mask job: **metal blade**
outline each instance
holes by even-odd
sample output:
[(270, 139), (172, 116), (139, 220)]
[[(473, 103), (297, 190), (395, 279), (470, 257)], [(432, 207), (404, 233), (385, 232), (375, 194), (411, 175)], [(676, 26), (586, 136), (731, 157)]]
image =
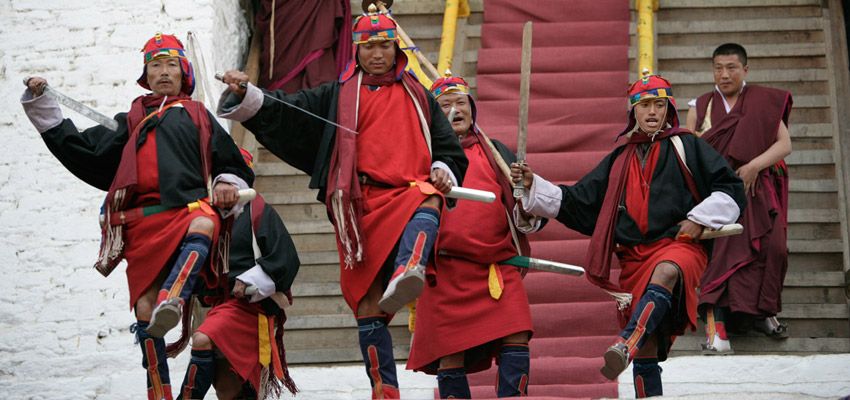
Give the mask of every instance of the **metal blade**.
[[(119, 125), (117, 121), (72, 98), (67, 96), (56, 90), (50, 86), (45, 85), (44, 90), (44, 94), (54, 99), (59, 103), (101, 125), (113, 131), (117, 131)], [(23, 79), (25, 86), (29, 78), (29, 77)]]
[[(528, 107), (530, 91), (530, 84), (532, 45), (532, 21), (527, 21), (523, 27), (522, 50), (521, 69), (520, 92), (517, 146), (517, 162), (523, 164), (526, 160), (527, 131), (528, 119)], [(524, 188), (521, 182), (514, 184), (513, 196), (518, 199), (523, 197)]]

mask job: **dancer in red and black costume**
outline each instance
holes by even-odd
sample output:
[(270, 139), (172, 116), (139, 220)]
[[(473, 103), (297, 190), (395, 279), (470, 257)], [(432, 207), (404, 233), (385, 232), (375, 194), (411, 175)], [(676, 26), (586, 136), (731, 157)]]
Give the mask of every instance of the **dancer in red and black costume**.
[[(278, 397), (285, 386), (293, 395), (297, 390), (288, 372), (283, 341), (283, 332), (286, 316), (284, 309), (292, 303), (290, 288), (300, 266), (295, 246), (282, 220), (275, 210), (259, 195), (245, 206), (245, 211), (236, 218), (232, 228), (228, 280), (214, 289), (201, 288), (199, 295), (202, 304), (213, 306), (192, 336), (192, 355), (178, 399), (203, 399), (211, 385), (215, 385), (216, 395), (219, 399), (238, 399), (243, 390), (249, 392), (247, 398), (259, 398)], [(253, 168), (253, 156), (245, 150), (241, 150), (247, 164)], [(215, 357), (216, 350), (223, 357)]]
[[(686, 130), (680, 129), (670, 83), (659, 76), (648, 75), (633, 84), (629, 91), (630, 104), (629, 123), (624, 133), (629, 140), (604, 158), (598, 166), (572, 186), (554, 185), (532, 173), (530, 167), (513, 164), (512, 173), (529, 191), (522, 204), (529, 213), (556, 219), (568, 227), (591, 237), (586, 264), (587, 276), (592, 283), (614, 294), (618, 300), (622, 329), (618, 341), (605, 352), (605, 364), (601, 371), (606, 378), (614, 380), (633, 360), (636, 397), (662, 395), (661, 370), (657, 362), (665, 360), (674, 339), (688, 327), (695, 330), (697, 313), (697, 289), (710, 254), (710, 242), (698, 241), (705, 227), (716, 228), (736, 221), (745, 204), (743, 185), (723, 157), (709, 145)], [(618, 283), (610, 281), (610, 264), (613, 252), (617, 255), (621, 269)]]
[[(229, 87), (221, 102), (220, 116), (241, 121), (269, 151), (311, 176), (310, 187), (319, 189), (319, 200), (324, 202), (336, 230), (340, 261), (340, 283), (344, 298), (358, 319), (360, 346), (375, 398), (398, 398), (398, 385), (390, 335), (387, 324), (394, 313), (418, 296), (424, 284), (425, 268), (433, 251), (444, 203), (443, 194), (462, 181), (467, 161), (450, 125), (430, 93), (410, 74), (404, 71), (408, 59), (398, 48), (395, 21), (385, 14), (371, 13), (358, 18), (354, 25), (354, 58), (338, 81), (290, 94), (280, 91), (264, 92), (248, 83), (248, 76), (238, 71), (228, 71), (223, 78)], [(358, 133), (331, 125), (272, 99), (277, 98), (300, 107)]]
[(117, 132), (98, 125), (80, 132), (70, 119), (63, 119), (57, 102), (42, 94), (47, 82), (39, 77), (30, 78), (22, 101), (25, 110), (50, 150), (70, 172), (91, 185), (108, 192), (104, 210), (104, 234), (97, 270), (107, 275), (122, 259), (126, 259), (131, 308), (135, 309), (137, 321), (132, 328), (141, 346), (148, 379), (148, 398), (158, 400), (172, 398), (163, 335), (180, 321), (183, 306), (189, 299), (200, 274), (208, 285), (216, 285), (219, 248), (228, 245), (218, 239), (223, 217), (239, 212), (238, 189), (248, 187), (254, 176), (245, 163), (231, 138), (216, 122), (201, 104), (190, 99), (195, 84), (192, 68), (178, 39), (171, 35), (158, 34), (146, 43), (143, 49), (145, 65), (138, 84), (154, 93), (135, 98), (129, 112), (116, 115)]
[(540, 218), (528, 216), (515, 205), (508, 165), (517, 159), (504, 144), (486, 137), (475, 125), (476, 109), (466, 80), (448, 75), (434, 82), (431, 91), (450, 120), (470, 163), (464, 180), (468, 186), (497, 193), (497, 200), (488, 204), (461, 202), (444, 216), (440, 231), (436, 269), (429, 267), (430, 284), (426, 286), (417, 304), (415, 331), (407, 368), (437, 375), (440, 398), (471, 398), (466, 374), (489, 369), (495, 357), (499, 365), (498, 397), (526, 395), (530, 364), (528, 344), (533, 329), (527, 295), (522, 281), (523, 275), (517, 268), (499, 263), (517, 255), (529, 255), (530, 247), (525, 234), (538, 230), (546, 222)]

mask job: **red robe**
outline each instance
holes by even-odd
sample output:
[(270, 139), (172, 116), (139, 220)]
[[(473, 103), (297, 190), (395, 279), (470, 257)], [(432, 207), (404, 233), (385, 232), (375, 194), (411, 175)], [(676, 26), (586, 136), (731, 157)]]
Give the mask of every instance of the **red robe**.
[[(130, 307), (134, 307), (140, 296), (152, 285), (163, 270), (171, 267), (172, 257), (182, 242), (192, 220), (197, 217), (206, 216), (215, 222), (214, 238), (218, 239), (221, 222), (217, 216), (211, 217), (201, 210), (190, 212), (187, 206), (168, 210), (129, 222), (124, 228), (124, 256), (127, 261), (126, 272), (130, 294)], [(156, 129), (148, 131), (144, 144), (138, 149), (136, 162), (138, 174), (138, 179), (135, 191), (136, 196), (129, 208), (159, 204), (160, 200), (159, 185), (159, 168), (157, 160)], [(209, 256), (202, 271), (202, 275), (210, 276)], [(210, 249), (216, 249), (215, 240)]]
[(364, 206), (360, 224), (364, 249), (363, 261), (350, 268), (346, 267), (341, 243), (337, 240), (341, 267), (340, 282), (344, 298), (351, 309), (356, 313), (359, 303), (376, 277), (401, 236), (405, 226), (421, 203), (431, 194), (437, 193), (436, 189), (426, 182), (430, 177), (431, 157), (413, 101), (399, 82), (371, 92), (366, 85), (361, 86), (357, 128), (357, 173), (367, 175), (375, 181), (392, 186), (388, 188), (370, 185), (361, 185)]
[[(732, 311), (761, 316), (771, 316), (781, 312), (781, 293), (787, 268), (787, 237), (788, 175), (784, 160), (760, 172), (758, 176), (758, 190), (755, 197), (747, 196), (748, 203), (739, 221), (745, 228), (744, 234), (715, 240), (712, 259), (702, 280), (701, 304), (729, 307)], [(768, 149), (776, 140), (780, 121), (787, 125), (792, 103), (791, 94), (785, 91), (752, 85), (746, 85), (733, 108), (727, 114), (720, 94), (716, 90), (697, 99), (697, 127), (703, 126), (710, 99), (712, 106), (710, 120), (713, 126), (701, 136), (728, 160), (733, 169), (739, 168)]]
[[(700, 278), (707, 264), (707, 253), (701, 244), (665, 238), (654, 242), (630, 247), (621, 246), (616, 250), (621, 269), (619, 283), (621, 287), (631, 292), (633, 299), (632, 304), (636, 304), (643, 295), (656, 267), (660, 262), (669, 261), (678, 266), (682, 274), (681, 290), (674, 290), (674, 295), (678, 295), (680, 301), (673, 308), (674, 321), (680, 321), (685, 323), (674, 323), (671, 335), (682, 335), (686, 327), (696, 329), (697, 307), (697, 294)], [(650, 204), (649, 188), (658, 159), (660, 143), (652, 143), (645, 164), (642, 169), (637, 153), (630, 162), (626, 184), (625, 204), (629, 214), (637, 224), (642, 233), (646, 233), (649, 224), (648, 215)], [(621, 322), (621, 328), (625, 326), (631, 314), (626, 314)], [(677, 309), (679, 303), (684, 303), (685, 309)], [(658, 349), (666, 354), (669, 349)], [(672, 339), (665, 342), (672, 344)]]
[[(519, 254), (513, 241), (506, 210), (511, 210), (505, 203), (512, 203), (512, 199), (506, 199), (500, 180), (487, 155), (490, 150), (476, 140), (463, 140), (464, 150), (469, 163), (464, 182), (466, 186), (499, 194), (495, 202), (488, 204), (460, 200), (455, 208), (445, 213), (440, 230), (438, 268), (429, 267), (429, 274), (435, 274), (435, 285), (426, 287), (417, 303), (416, 327), (407, 368), (435, 375), (439, 358), (466, 350), (465, 365), (468, 373), (488, 369), (501, 344), (499, 339), (512, 334), (532, 330), (530, 308), (519, 268), (497, 263)], [(504, 284), (503, 293), (498, 300), (491, 297), (488, 287), (489, 266), (494, 263), (498, 265)]]

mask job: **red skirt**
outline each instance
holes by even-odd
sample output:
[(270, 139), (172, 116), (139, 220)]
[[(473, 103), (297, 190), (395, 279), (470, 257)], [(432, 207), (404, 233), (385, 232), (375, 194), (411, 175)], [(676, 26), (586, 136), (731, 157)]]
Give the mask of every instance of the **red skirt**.
[[(707, 255), (703, 246), (697, 243), (677, 241), (668, 238), (649, 244), (630, 247), (621, 247), (617, 253), (622, 270), (619, 281), (621, 287), (632, 292), (632, 305), (635, 306), (644, 293), (656, 266), (661, 262), (668, 261), (677, 265), (682, 272), (682, 290), (687, 318), (683, 320), (688, 323), (673, 327), (673, 334), (677, 336), (683, 334), (687, 326), (695, 331), (697, 324), (697, 291), (699, 287), (701, 277), (707, 265)], [(628, 314), (623, 316), (625, 320), (621, 320), (621, 328), (624, 328), (630, 316), (630, 309)]]
[(350, 309), (356, 314), (360, 302), (378, 275), (388, 257), (399, 240), (406, 225), (416, 210), (430, 194), (440, 194), (431, 184), (418, 181), (416, 186), (396, 188), (383, 188), (366, 185), (362, 186), (364, 202), (364, 211), (360, 223), (360, 227), (364, 249), (363, 261), (348, 269), (345, 263), (342, 245), (337, 241), (340, 258), (340, 284), (343, 296)]
[[(260, 303), (251, 303), (231, 297), (223, 303), (213, 307), (197, 330), (208, 336), (229, 362), (234, 372), (244, 381), (249, 381), (255, 390), (260, 391), (262, 365), (259, 361), (259, 333), (258, 314), (264, 314)], [(272, 357), (277, 357), (276, 353), (272, 350)]]
[(157, 278), (166, 268), (170, 268), (173, 257), (183, 240), (193, 219), (202, 216), (210, 217), (216, 223), (210, 253), (202, 270), (202, 275), (209, 275), (209, 267), (212, 254), (217, 245), (217, 240), (221, 224), (219, 218), (213, 217), (200, 209), (189, 213), (188, 206), (169, 210), (138, 219), (125, 225), (123, 233), (124, 245), (124, 256), (127, 261), (127, 267), (126, 271), (130, 295), (130, 306), (132, 310), (141, 295), (154, 283)]
[(521, 274), (515, 266), (500, 265), (504, 286), (502, 295), (498, 301), (491, 297), (488, 284), (489, 266), (475, 263), (462, 258), (448, 257), (439, 257), (436, 286), (426, 285), (417, 303), (415, 331), (407, 365), (407, 369), (436, 374), (436, 363), (440, 358), (463, 351), (467, 352), (465, 364), (468, 374), (490, 368), (494, 356), (498, 354), (502, 338), (519, 332), (532, 331), (531, 313)]

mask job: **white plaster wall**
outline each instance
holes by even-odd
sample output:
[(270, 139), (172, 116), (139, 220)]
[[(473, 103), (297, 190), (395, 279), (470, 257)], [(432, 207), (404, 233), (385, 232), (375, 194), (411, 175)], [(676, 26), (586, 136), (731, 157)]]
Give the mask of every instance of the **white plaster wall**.
[[(220, 71), (240, 66), (248, 45), (246, 20), (237, 0), (0, 0), (0, 399), (144, 399), (145, 381), (140, 352), (127, 328), (134, 320), (129, 308), (123, 265), (106, 279), (91, 268), (99, 245), (98, 207), (105, 194), (75, 179), (53, 158), (22, 111), (19, 101), (25, 75), (45, 76), (51, 86), (109, 115), (127, 110), (132, 99), (145, 92), (135, 82), (142, 70), (141, 46), (157, 31), (176, 34), (184, 42), (189, 29), (198, 35), (209, 70)], [(171, 363), (173, 385), (180, 384), (188, 357), (187, 352)], [(82, 128), (94, 124), (70, 110), (63, 111)]]

